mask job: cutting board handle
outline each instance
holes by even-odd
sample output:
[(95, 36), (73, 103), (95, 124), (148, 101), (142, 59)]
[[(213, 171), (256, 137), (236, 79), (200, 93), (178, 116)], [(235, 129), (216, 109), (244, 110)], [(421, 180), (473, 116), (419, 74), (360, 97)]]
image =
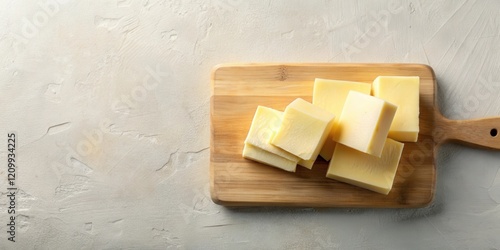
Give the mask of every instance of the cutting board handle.
[(435, 117), (435, 126), (433, 136), (435, 141), (438, 143), (453, 141), (469, 145), (492, 149), (500, 149), (500, 117), (493, 117), (469, 120), (451, 120), (444, 117), (440, 114), (436, 114)]

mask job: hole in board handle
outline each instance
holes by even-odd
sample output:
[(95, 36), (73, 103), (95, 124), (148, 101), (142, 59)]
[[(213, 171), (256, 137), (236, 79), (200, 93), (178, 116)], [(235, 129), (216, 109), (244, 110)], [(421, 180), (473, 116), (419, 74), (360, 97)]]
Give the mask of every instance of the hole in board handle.
[(495, 128), (494, 128), (490, 130), (490, 134), (492, 137), (496, 137), (498, 133), (497, 129)]

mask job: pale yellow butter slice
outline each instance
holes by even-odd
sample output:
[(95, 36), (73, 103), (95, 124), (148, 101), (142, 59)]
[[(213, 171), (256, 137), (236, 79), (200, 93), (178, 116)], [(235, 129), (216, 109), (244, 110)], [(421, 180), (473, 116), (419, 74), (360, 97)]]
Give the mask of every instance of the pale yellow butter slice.
[(248, 133), (246, 138), (245, 143), (277, 155), (284, 158), (297, 163), (299, 160), (299, 158), (288, 152), (269, 143), (274, 134), (279, 128), (282, 120), (283, 112), (266, 107), (262, 106), (258, 106), (255, 113)]
[(370, 94), (371, 88), (371, 84), (358, 82), (335, 80), (331, 80), (316, 78), (314, 83), (313, 94), (313, 104), (322, 108), (336, 116), (333, 127), (328, 138), (325, 142), (320, 152), (321, 157), (328, 161), (331, 159), (335, 147), (335, 143), (333, 140), (333, 133), (336, 128), (349, 91), (355, 91), (366, 94)]
[(383, 194), (388, 194), (392, 188), (397, 169), (401, 156), (403, 150), (404, 144), (388, 138), (385, 142), (382, 153), (381, 158), (364, 153), (341, 144), (337, 144), (332, 158), (329, 164), (329, 168), (327, 173), (327, 177), (374, 191)]
[[(310, 160), (314, 161), (317, 157), (333, 125), (334, 115), (302, 99), (298, 98), (288, 105), (285, 109), (280, 127), (271, 142), (272, 144), (281, 148), (297, 156), (303, 160), (301, 164)], [(308, 168), (312, 168), (312, 164), (303, 164)]]
[(245, 144), (243, 151), (243, 157), (252, 160), (265, 164), (291, 172), (295, 172), (297, 163), (296, 161), (292, 161), (269, 152), (261, 149), (249, 144)]
[(398, 108), (389, 131), (388, 137), (400, 141), (416, 142), (418, 138), (419, 128), (419, 88), (420, 82), (418, 76), (379, 76), (374, 80), (372, 92), (373, 96), (383, 99), (398, 106)]
[(350, 91), (345, 102), (336, 130), (334, 132), (334, 138), (337, 142), (358, 150), (375, 156), (380, 157), (393, 119), (398, 106), (396, 106), (381, 99), (354, 91)]

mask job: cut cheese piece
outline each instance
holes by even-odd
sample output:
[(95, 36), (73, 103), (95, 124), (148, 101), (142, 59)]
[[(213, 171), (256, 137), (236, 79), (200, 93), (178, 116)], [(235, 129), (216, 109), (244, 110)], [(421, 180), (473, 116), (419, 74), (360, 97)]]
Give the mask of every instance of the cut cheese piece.
[[(297, 157), (298, 161), (297, 164), (301, 166), (305, 167), (309, 169), (312, 169), (313, 166), (317, 157), (312, 158), (314, 159), (307, 160), (303, 160)], [(273, 139), (276, 133), (273, 133), (273, 135), (271, 138), (272, 141), (272, 137)], [(297, 156), (292, 156), (295, 157)], [(325, 142), (326, 144), (326, 141)]]
[(286, 159), (277, 155), (261, 149), (249, 144), (245, 144), (243, 151), (243, 157), (252, 160), (278, 168), (291, 172), (295, 172), (296, 168), (297, 162)]
[(313, 166), (316, 160), (317, 156), (309, 160), (299, 160), (299, 162), (297, 164), (306, 168), (311, 169), (312, 169)]
[(297, 163), (299, 160), (299, 158), (290, 153), (269, 143), (274, 134), (279, 128), (282, 120), (283, 112), (266, 107), (262, 106), (258, 106), (255, 113), (248, 133), (246, 138), (245, 143), (277, 155), (284, 158)]
[(354, 91), (350, 91), (347, 98), (336, 129), (334, 133), (335, 141), (363, 152), (379, 157), (381, 156), (386, 138), (397, 108), (398, 107), (381, 99)]
[(400, 141), (416, 142), (418, 138), (419, 128), (419, 76), (378, 76), (373, 83), (373, 95), (399, 106), (389, 131), (388, 137)]
[(348, 147), (341, 144), (337, 144), (332, 158), (329, 164), (329, 168), (327, 173), (327, 177), (374, 191), (383, 194), (388, 194), (392, 188), (395, 175), (401, 156), (403, 150), (404, 144), (388, 138), (385, 142), (381, 157), (376, 157), (356, 150)]
[(344, 81), (336, 80), (331, 80), (316, 78), (314, 83), (313, 94), (313, 99), (312, 103), (328, 111), (336, 116), (333, 127), (328, 138), (325, 142), (320, 152), (321, 157), (328, 161), (331, 159), (335, 147), (335, 143), (333, 140), (333, 133), (336, 129), (340, 115), (349, 91), (355, 91), (366, 94), (370, 94), (371, 88), (371, 84), (359, 82)]
[[(280, 127), (276, 134), (272, 139), (271, 143), (297, 156), (303, 160), (315, 160), (317, 157), (333, 125), (334, 115), (302, 99), (298, 98), (291, 103), (286, 107)], [(308, 169), (313, 167), (308, 165)]]
[[(312, 169), (313, 166), (317, 157), (312, 158), (314, 159), (307, 160), (303, 160), (297, 157), (298, 161), (297, 164), (301, 166), (305, 167), (309, 169)], [(271, 141), (275, 134), (274, 132), (273, 137), (272, 136)], [(325, 144), (326, 142), (328, 140), (325, 140)], [(295, 157), (297, 156), (292, 156)]]

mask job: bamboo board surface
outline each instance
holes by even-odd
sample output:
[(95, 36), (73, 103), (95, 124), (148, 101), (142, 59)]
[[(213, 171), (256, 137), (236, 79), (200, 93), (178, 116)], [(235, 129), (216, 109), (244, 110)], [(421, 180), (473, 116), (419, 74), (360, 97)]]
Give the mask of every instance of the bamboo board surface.
[[(212, 73), (210, 173), (211, 196), (215, 203), (228, 206), (289, 206), (312, 207), (421, 207), (430, 203), (433, 197), (436, 179), (434, 156), (435, 143), (432, 136), (436, 109), (435, 102), (435, 78), (433, 70), (426, 65), (414, 64), (227, 64), (216, 67)], [(311, 171), (298, 165), (296, 173), (290, 173), (249, 160), (242, 158), (243, 144), (257, 106), (261, 105), (282, 110), (292, 101), (299, 97), (311, 102), (314, 79), (319, 78), (356, 81), (371, 83), (379, 75), (420, 76), (420, 131), (418, 143), (406, 143), (392, 190), (388, 195), (384, 195), (326, 178), (328, 163), (319, 157)]]

